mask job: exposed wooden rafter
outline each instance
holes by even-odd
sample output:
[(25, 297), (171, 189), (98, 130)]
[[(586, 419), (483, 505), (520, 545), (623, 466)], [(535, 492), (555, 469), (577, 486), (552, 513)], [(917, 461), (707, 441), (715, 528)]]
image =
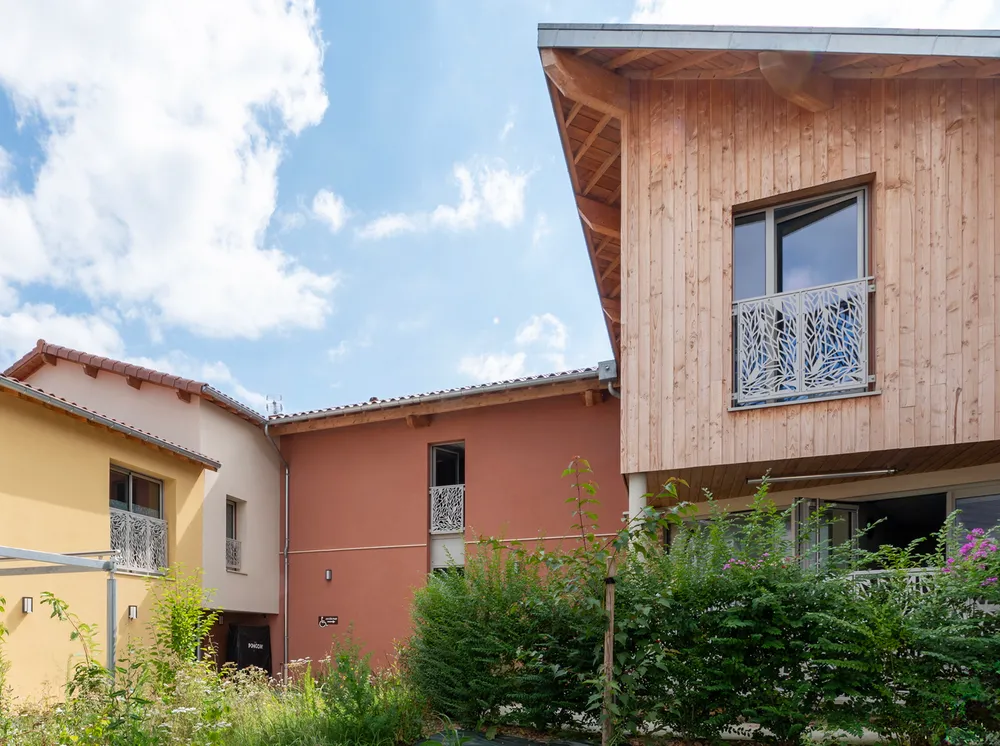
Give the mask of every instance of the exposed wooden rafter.
[(603, 113), (620, 118), (624, 116), (629, 104), (629, 80), (566, 51), (548, 48), (540, 51), (543, 67), (547, 76), (562, 93), (566, 97)]
[(653, 49), (633, 49), (613, 58), (604, 64), (604, 68), (610, 70), (614, 70), (651, 54), (657, 50)]
[(42, 352), (42, 358), (45, 363), (53, 366), (57, 365), (58, 361), (58, 356), (51, 354)]
[(601, 302), (602, 308), (610, 320), (615, 323), (621, 323), (621, 303), (619, 299), (606, 297), (602, 297)]
[(427, 427), (431, 424), (431, 414), (410, 414), (405, 417), (406, 426), (412, 429)]
[(650, 73), (650, 78), (654, 80), (665, 78), (680, 71), (703, 63), (724, 54), (722, 51), (706, 51), (704, 52), (696, 52), (688, 54), (678, 59), (655, 68)]
[(178, 389), (176, 392), (177, 398), (183, 402), (190, 403), (192, 398), (190, 392)]
[(601, 274), (600, 277), (601, 282), (605, 281), (615, 269), (619, 266), (621, 259), (621, 255), (620, 253), (610, 260), (608, 265)]
[(142, 385), (142, 379), (135, 376), (126, 375), (126, 381), (127, 385), (137, 390), (140, 390)]
[(565, 122), (565, 126), (568, 128), (572, 122), (579, 113), (583, 107), (583, 104), (579, 102), (575, 102), (571, 108), (566, 118)]
[(98, 377), (99, 368), (96, 366), (84, 364), (83, 369), (84, 373), (88, 376), (95, 379)]
[(619, 208), (579, 195), (576, 198), (579, 213), (583, 221), (592, 231), (601, 235), (620, 239), (621, 231), (621, 212)]
[(586, 153), (610, 122), (612, 118), (611, 114), (606, 114), (597, 124), (592, 132), (588, 136), (574, 156), (573, 164), (578, 164)]
[(872, 54), (856, 54), (852, 55), (838, 55), (826, 58), (817, 66), (817, 70), (824, 73), (850, 66), (869, 60), (877, 55)]
[(812, 112), (828, 111), (833, 105), (833, 83), (829, 77), (813, 69), (815, 57), (812, 53), (768, 52), (758, 52), (759, 67), (764, 78), (775, 93), (802, 108)]
[(584, 188), (583, 193), (585, 196), (594, 188), (610, 167), (621, 156), (621, 145), (619, 144), (616, 148), (605, 160), (595, 172)]
[(748, 58), (738, 65), (721, 68), (709, 69), (696, 69), (686, 68), (665, 76), (661, 76), (659, 80), (722, 80), (740, 77), (758, 73), (758, 61), (752, 58)]
[(937, 67), (941, 64), (951, 61), (954, 58), (942, 57), (919, 57), (884, 68), (885, 72), (883, 77), (888, 78), (903, 76), (922, 70), (929, 68)]

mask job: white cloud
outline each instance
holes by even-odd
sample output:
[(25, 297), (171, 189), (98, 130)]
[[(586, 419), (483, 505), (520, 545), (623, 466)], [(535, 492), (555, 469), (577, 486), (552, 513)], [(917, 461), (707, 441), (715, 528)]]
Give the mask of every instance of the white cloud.
[[(552, 313), (545, 313), (533, 316), (520, 326), (513, 340), (514, 345), (520, 349), (512, 353), (505, 351), (464, 356), (460, 359), (458, 368), (459, 372), (478, 382), (490, 382), (514, 378), (536, 373), (542, 370), (557, 371), (567, 370), (566, 351), (568, 343), (568, 330), (564, 323)], [(493, 317), (494, 326), (499, 323), (499, 318)]]
[(515, 117), (517, 112), (516, 107), (511, 107), (508, 112), (508, 116), (500, 133), (499, 138), (501, 142), (505, 140), (515, 126)]
[(381, 216), (363, 226), (358, 232), (359, 237), (366, 239), (379, 239), (391, 237), (402, 233), (415, 232), (419, 229), (416, 221), (406, 214), (396, 213)]
[(453, 176), (459, 187), (459, 202), (453, 205), (443, 204), (428, 212), (390, 213), (376, 218), (359, 229), (358, 236), (367, 239), (387, 238), (404, 233), (423, 232), (435, 229), (443, 229), (456, 232), (473, 230), (483, 223), (494, 223), (508, 229), (523, 221), (526, 185), (531, 174), (511, 170), (500, 160), (494, 165), (483, 163), (476, 165), (456, 164), (453, 169)]
[(337, 277), (313, 272), (282, 251), (265, 245), (265, 232), (274, 213), (278, 168), (285, 139), (320, 121), (328, 104), (322, 81), (322, 44), (313, 0), (264, 0), (242, 3), (208, 3), (186, 0), (165, 4), (121, 0), (96, 5), (69, 3), (55, 13), (43, 2), (8, 7), (0, 32), (0, 84), (13, 100), (19, 120), (40, 125), (43, 160), (29, 192), (0, 184), (0, 284), (39, 283), (78, 289), (97, 305), (112, 304), (125, 313), (136, 308), (166, 326), (180, 326), (202, 335), (255, 337), (273, 328), (322, 326)]
[(748, 3), (737, 0), (709, 0), (697, 3), (681, 3), (674, 0), (637, 0), (630, 21), (636, 23), (810, 26), (900, 26), (918, 28), (970, 28), (995, 27), (1000, 20), (1000, 12), (996, 3), (989, 0), (893, 0), (886, 2), (872, 2), (868, 0), (846, 0), (836, 3), (790, 3), (783, 0)]
[(537, 248), (551, 233), (551, 229), (549, 226), (547, 215), (543, 212), (539, 212), (536, 216), (532, 234), (532, 245)]
[(565, 351), (568, 340), (568, 332), (564, 323), (557, 317), (549, 312), (533, 316), (519, 328), (515, 337), (515, 342), (521, 346), (527, 346), (539, 344), (553, 350)]
[(349, 354), (350, 348), (346, 340), (342, 340), (337, 346), (330, 348), (327, 352), (328, 359), (332, 362), (338, 362), (348, 354)]
[(100, 355), (112, 357), (120, 356), (124, 349), (124, 343), (112, 318), (94, 314), (60, 314), (54, 306), (47, 304), (26, 304), (7, 315), (0, 315), (0, 363), (3, 369), (34, 347), (38, 339), (42, 339)]
[(344, 227), (350, 214), (342, 197), (326, 189), (317, 191), (312, 203), (312, 211), (317, 220), (326, 224), (332, 233), (337, 233)]
[(486, 383), (516, 378), (525, 375), (526, 354), (522, 351), (512, 354), (502, 353), (463, 357), (459, 363), (459, 371), (480, 383)]

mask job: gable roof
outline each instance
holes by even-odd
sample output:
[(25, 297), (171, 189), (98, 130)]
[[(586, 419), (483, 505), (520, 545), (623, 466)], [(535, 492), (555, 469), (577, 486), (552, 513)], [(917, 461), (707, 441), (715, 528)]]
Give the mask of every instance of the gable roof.
[(60, 360), (76, 363), (92, 371), (95, 376), (100, 371), (106, 371), (136, 381), (175, 389), (179, 394), (198, 396), (255, 425), (261, 425), (266, 420), (262, 415), (206, 383), (158, 371), (128, 363), (48, 343), (40, 338), (34, 348), (4, 371), (4, 375), (24, 382), (46, 364), (55, 364)]
[(456, 411), (494, 404), (510, 403), (514, 401), (545, 398), (589, 391), (598, 391), (602, 388), (597, 366), (568, 371), (528, 376), (496, 382), (440, 390), (385, 399), (374, 397), (369, 401), (295, 413), (275, 415), (268, 418), (269, 429), (276, 435), (393, 419), (403, 419), (411, 415), (420, 416), (448, 411)]
[(12, 395), (89, 423), (159, 450), (165, 451), (184, 460), (214, 471), (220, 468), (220, 462), (195, 451), (62, 398), (5, 375), (0, 375), (0, 394)]
[(697, 81), (768, 81), (761, 66), (760, 54), (783, 60), (784, 85), (801, 88), (805, 80), (831, 92), (835, 80), (1000, 80), (1000, 30), (963, 31), (851, 28), (714, 26), (544, 23), (538, 26), (537, 44), (588, 253), (614, 355), (619, 358), (622, 346), (622, 265), (623, 155), (622, 123), (631, 101), (632, 82), (688, 85)]

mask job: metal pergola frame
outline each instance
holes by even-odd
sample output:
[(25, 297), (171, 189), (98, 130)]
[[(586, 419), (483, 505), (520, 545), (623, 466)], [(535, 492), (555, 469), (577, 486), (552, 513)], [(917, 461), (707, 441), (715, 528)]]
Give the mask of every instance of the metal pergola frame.
[(4, 546), (0, 545), (0, 562), (16, 561), (21, 562), (40, 563), (40, 566), (0, 567), (0, 577), (86, 572), (107, 572), (106, 666), (112, 676), (115, 670), (117, 631), (117, 599), (116, 554), (113, 550), (89, 552), (65, 553), (45, 552)]

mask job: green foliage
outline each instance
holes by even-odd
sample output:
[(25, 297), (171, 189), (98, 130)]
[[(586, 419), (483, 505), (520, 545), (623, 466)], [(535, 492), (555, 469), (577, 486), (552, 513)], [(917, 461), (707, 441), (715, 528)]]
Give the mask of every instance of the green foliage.
[(202, 570), (187, 574), (180, 566), (170, 567), (163, 578), (149, 578), (147, 582), (151, 599), (151, 619), (149, 626), (154, 643), (153, 650), (161, 674), (168, 679), (172, 670), (171, 658), (176, 657), (184, 661), (194, 661), (198, 656), (199, 648), (208, 638), (212, 628), (218, 619), (218, 611), (207, 608), (211, 592), (202, 588)]
[[(467, 724), (507, 722), (546, 728), (577, 727), (580, 715), (596, 726), (604, 699), (603, 638), (608, 619), (602, 604), (607, 560), (617, 558), (613, 683), (609, 708), (616, 738), (635, 736), (644, 728), (668, 729), (688, 739), (717, 742), (726, 731), (777, 744), (797, 744), (823, 730), (857, 735), (868, 729), (899, 743), (985, 743), (1000, 730), (1000, 618), (990, 610), (1000, 604), (1000, 554), (990, 532), (960, 532), (953, 518), (935, 538), (937, 551), (921, 556), (922, 543), (865, 553), (855, 546), (819, 547), (826, 563), (801, 562), (786, 533), (790, 512), (775, 508), (762, 484), (745, 516), (733, 517), (713, 504), (707, 520), (689, 520), (691, 509), (677, 499), (676, 483), (668, 483), (656, 503), (672, 507), (648, 510), (608, 541), (597, 537), (594, 484), (586, 461), (576, 460), (564, 474), (571, 479), (574, 532), (580, 535), (571, 548), (555, 551), (484, 539), (467, 556), (466, 572), (433, 577), (416, 595), (413, 607), (414, 632), (403, 659), (408, 677), (436, 710)], [(663, 529), (672, 530), (669, 548), (654, 538)], [(809, 534), (826, 518), (820, 513), (803, 530)], [(939, 568), (914, 575), (911, 568)]]

